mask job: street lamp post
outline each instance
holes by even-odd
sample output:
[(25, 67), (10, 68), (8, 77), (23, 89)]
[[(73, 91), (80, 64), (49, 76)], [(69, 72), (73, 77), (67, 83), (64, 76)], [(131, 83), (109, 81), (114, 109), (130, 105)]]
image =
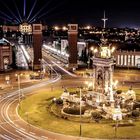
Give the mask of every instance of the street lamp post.
[(81, 120), (82, 116), (81, 115), (82, 114), (81, 110), (82, 112), (81, 107), (81, 86), (80, 88), (80, 138), (82, 134), (82, 124)]
[(115, 128), (115, 138), (117, 138), (117, 134), (118, 126), (118, 119), (116, 119), (115, 123), (116, 121)]
[(50, 67), (51, 69), (51, 80), (53, 77), (53, 73), (52, 66)]
[(113, 115), (113, 119), (115, 122), (115, 138), (117, 138), (117, 134), (119, 123), (120, 120), (121, 122), (122, 118), (122, 113), (120, 109), (121, 108), (114, 108)]
[(88, 69), (89, 71), (90, 63), (90, 55), (88, 58), (88, 63), (87, 61), (88, 65)]
[(93, 66), (93, 70), (92, 79), (92, 88), (93, 92), (94, 90), (95, 86), (94, 88), (95, 78), (95, 73), (94, 68)]
[(19, 93), (18, 91), (19, 96), (18, 100), (19, 98), (19, 104), (20, 102), (21, 90), (21, 83), (20, 76), (22, 76), (22, 74), (16, 74), (16, 75), (18, 79), (18, 89)]
[(33, 67), (34, 67), (33, 63), (34, 61), (32, 59), (32, 70), (33, 72)]
[(53, 69), (51, 64), (49, 64), (49, 69), (50, 67), (49, 71), (51, 80), (52, 79), (52, 75), (53, 71), (52, 69)]

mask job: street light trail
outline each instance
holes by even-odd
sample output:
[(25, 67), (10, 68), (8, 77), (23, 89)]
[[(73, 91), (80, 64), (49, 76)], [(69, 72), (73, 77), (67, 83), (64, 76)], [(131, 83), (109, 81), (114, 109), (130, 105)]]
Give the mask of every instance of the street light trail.
[(51, 61), (51, 62), (63, 71), (69, 75), (73, 77), (78, 77), (76, 75), (71, 73), (65, 69), (63, 68), (53, 61)]
[[(14, 92), (8, 94), (10, 95), (6, 95), (6, 97), (1, 98), (0, 102), (2, 106), (1, 107), (1, 117), (3, 118), (4, 122), (6, 122), (9, 126), (7, 130), (4, 126), (0, 125), (0, 126), (6, 133), (9, 137), (10, 138), (11, 136), (11, 140), (13, 138), (20, 139), (25, 138), (29, 140), (43, 140), (42, 136), (36, 136), (35, 133), (31, 132), (30, 133), (22, 129), (17, 127), (17, 124), (16, 126), (14, 120), (11, 120), (10, 116), (9, 115), (9, 110), (10, 106), (16, 102), (17, 102), (18, 95), (18, 91), (14, 91)], [(25, 94), (29, 93), (29, 95), (31, 91), (36, 88), (41, 88), (39, 87), (45, 86), (49, 84), (57, 81), (61, 79), (60, 75), (56, 75), (56, 77), (48, 81), (43, 81), (45, 82), (40, 83), (35, 86), (34, 85), (30, 87), (23, 89), (23, 93)], [(16, 131), (14, 133), (8, 130), (11, 128), (13, 128), (11, 129)], [(2, 138), (5, 136), (1, 135), (0, 136)]]

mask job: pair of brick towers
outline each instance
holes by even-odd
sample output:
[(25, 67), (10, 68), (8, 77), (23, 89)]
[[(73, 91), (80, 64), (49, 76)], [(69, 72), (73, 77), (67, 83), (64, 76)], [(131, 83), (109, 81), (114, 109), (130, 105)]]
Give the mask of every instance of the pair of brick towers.
[[(42, 53), (42, 24), (33, 24), (33, 44), (34, 54), (33, 69), (35, 70), (39, 70), (41, 69)], [(77, 48), (78, 32), (78, 25), (76, 24), (68, 24), (68, 34), (69, 50), (69, 68), (77, 68), (77, 59), (78, 53)]]

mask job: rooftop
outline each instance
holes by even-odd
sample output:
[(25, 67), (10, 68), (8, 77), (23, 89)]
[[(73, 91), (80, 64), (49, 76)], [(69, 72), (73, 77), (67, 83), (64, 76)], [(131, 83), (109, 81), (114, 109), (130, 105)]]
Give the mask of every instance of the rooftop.
[(11, 43), (9, 41), (4, 38), (3, 38), (1, 40), (0, 38), (0, 43), (1, 47), (3, 45), (9, 45)]

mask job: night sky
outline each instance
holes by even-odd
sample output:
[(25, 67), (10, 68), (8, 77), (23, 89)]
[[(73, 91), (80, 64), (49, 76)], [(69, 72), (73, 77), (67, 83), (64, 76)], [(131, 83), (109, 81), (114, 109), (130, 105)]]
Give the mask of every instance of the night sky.
[[(34, 8), (31, 14), (29, 19), (33, 19), (31, 18), (38, 12), (40, 13), (32, 20), (30, 21), (35, 22), (41, 22), (54, 25), (54, 24), (59, 25), (60, 24), (75, 23), (88, 25), (89, 24), (95, 26), (102, 26), (103, 22), (102, 24), (101, 18), (103, 17), (103, 13), (104, 9), (106, 11), (106, 15), (109, 20), (108, 19), (107, 26), (110, 27), (129, 27), (131, 28), (136, 27), (140, 27), (140, 1), (138, 0), (112, 0), (111, 2), (106, 0), (74, 0), (0, 0), (0, 20), (1, 22), (5, 21), (7, 23), (11, 21), (12, 22), (13, 22), (17, 21), (14, 15), (19, 19), (18, 9), (22, 19), (27, 19), (28, 16), (33, 6), (34, 6)], [(8, 15), (9, 17), (5, 16)], [(25, 9), (24, 7), (25, 4)]]

